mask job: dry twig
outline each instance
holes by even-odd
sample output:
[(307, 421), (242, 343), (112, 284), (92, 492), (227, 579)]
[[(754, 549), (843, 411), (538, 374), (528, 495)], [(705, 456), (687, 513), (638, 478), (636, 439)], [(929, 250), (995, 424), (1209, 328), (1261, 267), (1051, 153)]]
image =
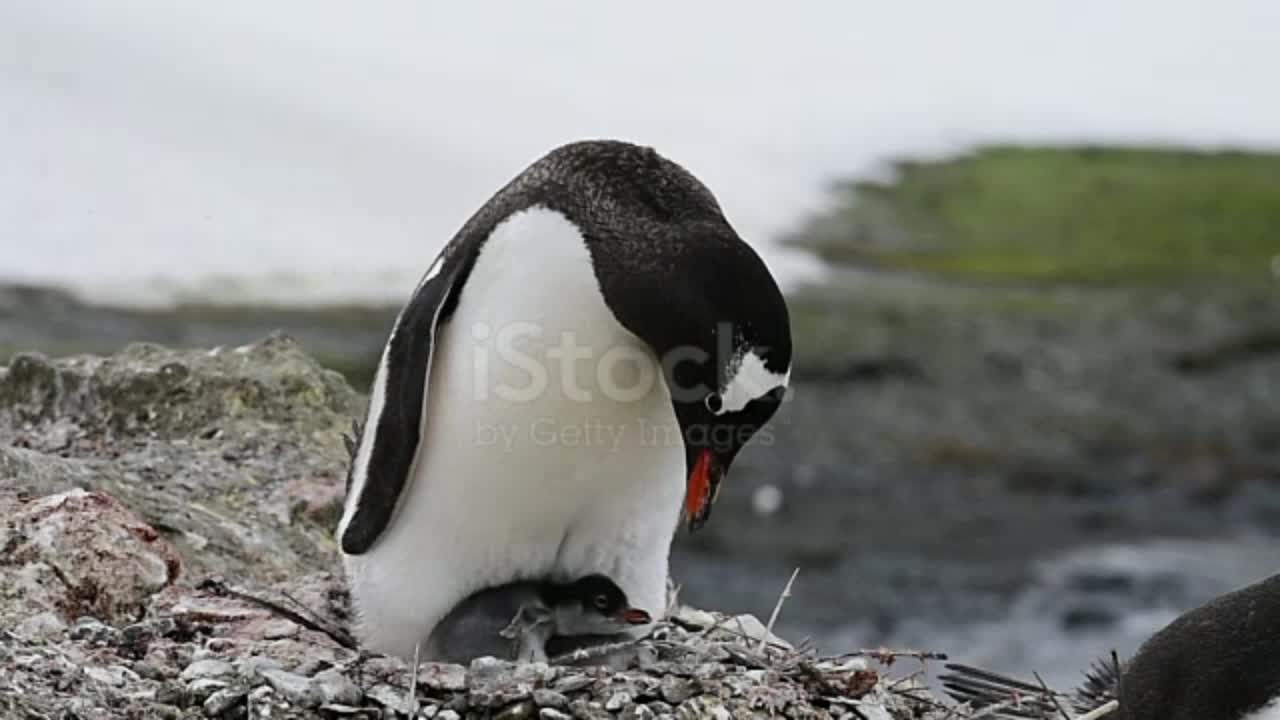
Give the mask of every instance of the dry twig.
[(1078, 717), (1074, 720), (1097, 720), (1107, 715), (1119, 708), (1119, 702), (1114, 699)]
[(765, 653), (768, 642), (768, 638), (772, 636), (776, 621), (782, 607), (785, 602), (791, 595), (792, 586), (800, 569), (796, 567), (782, 591), (767, 623), (765, 636), (761, 638), (758, 652)]
[(307, 617), (293, 610), (273, 601), (229, 588), (220, 580), (211, 578), (203, 581), (196, 588), (206, 590), (216, 595), (232, 597), (249, 603), (286, 619), (306, 629), (321, 633), (327, 636), (340, 646), (353, 651), (359, 651), (358, 643), (347, 631), (322, 618), (316, 613), (308, 609), (296, 600), (290, 599), (301, 607), (315, 619)]
[(1050, 700), (1061, 715), (1064, 720), (1073, 720), (1072, 716), (1062, 705), (1058, 699), (1058, 693), (1050, 689), (1038, 672), (1032, 672), (1043, 691), (1046, 698)]

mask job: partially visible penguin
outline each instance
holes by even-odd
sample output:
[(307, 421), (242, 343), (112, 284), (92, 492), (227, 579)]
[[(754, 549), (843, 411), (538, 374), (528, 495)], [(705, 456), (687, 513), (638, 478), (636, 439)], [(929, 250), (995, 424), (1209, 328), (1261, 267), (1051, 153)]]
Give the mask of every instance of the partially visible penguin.
[[(1115, 699), (1119, 706), (1105, 717), (1109, 720), (1280, 720), (1280, 573), (1251, 585), (1216, 598), (1180, 616), (1149, 638), (1130, 660), (1119, 665), (1110, 660), (1098, 661), (1087, 675), (1086, 683), (1074, 693), (1073, 704), (1077, 712), (1084, 714)], [(956, 674), (940, 677), (954, 698), (982, 707), (1004, 702), (1015, 692), (1026, 699), (1022, 706), (997, 712), (990, 717), (1060, 718), (1060, 711), (1055, 705), (1034, 699), (1042, 692), (1039, 685), (964, 666), (947, 666)]]
[(781, 292), (765, 264), (732, 228), (712, 193), (688, 171), (651, 149), (617, 141), (587, 141), (556, 148), (507, 184), (469, 219), (433, 262), (392, 326), (372, 385), (368, 412), (354, 450), (347, 498), (337, 533), (353, 598), (358, 636), (368, 649), (407, 657), (455, 605), (477, 590), (527, 578), (561, 582), (600, 573), (616, 582), (636, 607), (659, 619), (665, 610), (669, 547), (682, 510), (692, 530), (707, 520), (721, 481), (738, 453), (780, 407), (790, 376), (792, 349), (788, 312)]
[(478, 657), (488, 656), (510, 660), (546, 662), (552, 655), (587, 644), (625, 637), (632, 626), (647, 624), (652, 620), (647, 612), (631, 607), (628, 598), (612, 580), (599, 574), (583, 577), (571, 583), (520, 581), (475, 592), (457, 605), (434, 629), (423, 646), (426, 655), (442, 661), (465, 664)]

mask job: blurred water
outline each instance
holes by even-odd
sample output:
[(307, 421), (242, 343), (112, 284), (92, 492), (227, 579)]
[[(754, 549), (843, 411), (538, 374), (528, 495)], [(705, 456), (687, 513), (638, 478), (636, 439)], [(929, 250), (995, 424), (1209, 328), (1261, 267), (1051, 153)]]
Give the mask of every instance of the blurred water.
[(435, 251), (493, 190), (549, 147), (581, 137), (614, 136), (652, 144), (691, 168), (717, 192), (731, 218), (789, 284), (818, 271), (812, 262), (777, 250), (771, 239), (823, 199), (823, 183), (832, 178), (869, 173), (896, 154), (950, 151), (980, 140), (1095, 140), (1272, 145), (1280, 143), (1280, 96), (1271, 91), (1280, 51), (1272, 38), (1280, 7), (1262, 0), (1202, 6), (1160, 2), (955, 4), (813, 2), (786, 7), (760, 2), (605, 4), (561, 2), (491, 7), (392, 0), (359, 4), (294, 0), (174, 4), (152, 0), (124, 4), (0, 2), (0, 279), (54, 281), (85, 290), (90, 297), (155, 303), (181, 296), (296, 301), (402, 298)]
[[(1277, 541), (1251, 537), (1197, 541), (1157, 540), (1142, 544), (1091, 546), (1074, 549), (1037, 563), (1031, 580), (995, 618), (987, 617), (968, 623), (956, 618), (918, 618), (905, 623), (893, 640), (904, 646), (945, 649), (955, 661), (996, 669), (1029, 678), (1034, 670), (1054, 687), (1066, 689), (1076, 685), (1092, 660), (1107, 657), (1114, 649), (1123, 659), (1131, 656), (1144, 641), (1183, 612), (1221, 594), (1277, 573)], [(854, 627), (836, 635), (836, 642), (844, 646), (864, 645), (874, 639)]]

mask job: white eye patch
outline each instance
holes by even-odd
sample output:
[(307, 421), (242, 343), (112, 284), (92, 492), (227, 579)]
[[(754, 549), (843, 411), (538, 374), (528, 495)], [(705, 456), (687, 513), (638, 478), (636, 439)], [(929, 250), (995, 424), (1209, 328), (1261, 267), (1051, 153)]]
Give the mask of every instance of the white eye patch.
[(729, 379), (720, 392), (720, 408), (713, 414), (718, 415), (742, 410), (748, 403), (763, 396), (778, 387), (786, 387), (789, 381), (790, 369), (780, 373), (771, 371), (766, 367), (763, 359), (752, 349), (738, 355), (728, 369)]

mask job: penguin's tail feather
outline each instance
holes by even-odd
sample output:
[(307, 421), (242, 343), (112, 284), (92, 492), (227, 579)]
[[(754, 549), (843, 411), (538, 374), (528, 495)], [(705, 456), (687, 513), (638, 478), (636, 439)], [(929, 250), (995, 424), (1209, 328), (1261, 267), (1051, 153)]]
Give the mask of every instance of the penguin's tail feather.
[(1079, 707), (1093, 708), (1118, 699), (1122, 667), (1117, 654), (1113, 651), (1110, 656), (1095, 660), (1085, 674), (1085, 681), (1075, 692), (1075, 704)]

